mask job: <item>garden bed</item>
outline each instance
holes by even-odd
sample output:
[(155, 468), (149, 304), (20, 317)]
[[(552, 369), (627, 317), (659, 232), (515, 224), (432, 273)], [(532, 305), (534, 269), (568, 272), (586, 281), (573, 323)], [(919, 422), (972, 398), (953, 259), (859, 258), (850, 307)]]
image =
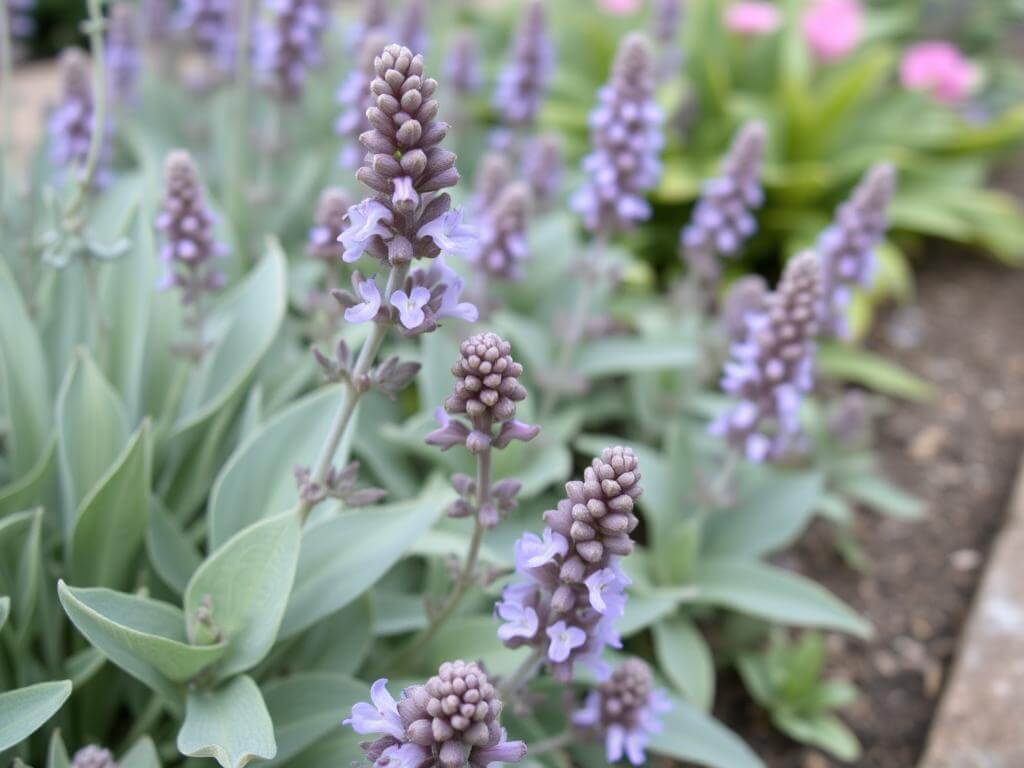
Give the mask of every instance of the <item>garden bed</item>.
[[(880, 420), (880, 451), (892, 479), (926, 501), (929, 513), (922, 523), (902, 523), (865, 514), (857, 522), (856, 535), (869, 561), (863, 574), (850, 569), (837, 553), (827, 526), (818, 523), (785, 563), (808, 574), (857, 608), (875, 624), (876, 636), (867, 643), (836, 636), (831, 638), (833, 674), (850, 677), (861, 688), (861, 698), (843, 714), (865, 746), (860, 764), (874, 768), (908, 768), (919, 759), (972, 598), (984, 569), (989, 548), (1003, 521), (1024, 439), (1024, 349), (1005, 347), (1024, 328), (1024, 273), (957, 252), (931, 254), (917, 274), (919, 295), (915, 305), (894, 310), (879, 322), (870, 345), (933, 383), (936, 394), (927, 404), (899, 404)], [(801, 748), (779, 736), (751, 703), (735, 677), (722, 682), (716, 713), (742, 735), (771, 768), (822, 768), (839, 764), (812, 750)]]

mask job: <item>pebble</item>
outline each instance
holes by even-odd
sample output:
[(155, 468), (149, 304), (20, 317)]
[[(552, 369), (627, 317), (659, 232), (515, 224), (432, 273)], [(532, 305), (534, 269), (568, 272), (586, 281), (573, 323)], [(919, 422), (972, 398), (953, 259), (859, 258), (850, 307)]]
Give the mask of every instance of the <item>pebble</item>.
[(954, 551), (950, 556), (950, 562), (954, 570), (961, 572), (969, 572), (975, 570), (980, 565), (982, 558), (981, 553), (974, 549), (966, 548)]
[(942, 449), (948, 437), (948, 432), (944, 426), (937, 424), (931, 424), (916, 434), (909, 445), (909, 455), (918, 462), (925, 463), (935, 458)]

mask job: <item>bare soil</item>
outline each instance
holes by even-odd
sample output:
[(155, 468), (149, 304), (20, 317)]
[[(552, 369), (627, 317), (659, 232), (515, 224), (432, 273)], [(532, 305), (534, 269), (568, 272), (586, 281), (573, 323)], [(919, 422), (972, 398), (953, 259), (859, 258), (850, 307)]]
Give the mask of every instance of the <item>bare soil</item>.
[[(927, 521), (901, 524), (864, 512), (856, 523), (856, 534), (870, 561), (862, 574), (848, 568), (837, 553), (826, 525), (817, 523), (785, 563), (805, 572), (856, 607), (875, 624), (876, 636), (867, 643), (836, 636), (830, 638), (832, 674), (854, 680), (863, 696), (843, 714), (865, 747), (858, 765), (874, 768), (911, 768), (921, 756), (933, 714), (991, 544), (1004, 519), (1024, 439), (1024, 273), (960, 251), (930, 254), (918, 271), (918, 301), (888, 313), (877, 326), (870, 345), (933, 383), (936, 395), (929, 403), (893, 407), (879, 426), (881, 453), (890, 478), (928, 502)], [(723, 679), (716, 714), (745, 737), (770, 768), (825, 768), (842, 764), (780, 737), (742, 691), (738, 679)]]

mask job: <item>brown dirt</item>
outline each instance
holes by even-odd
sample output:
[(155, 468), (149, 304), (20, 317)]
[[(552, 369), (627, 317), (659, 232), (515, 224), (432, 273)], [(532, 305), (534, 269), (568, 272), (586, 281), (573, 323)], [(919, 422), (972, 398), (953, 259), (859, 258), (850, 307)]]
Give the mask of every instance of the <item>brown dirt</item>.
[[(936, 253), (920, 266), (916, 304), (890, 312), (879, 324), (870, 345), (932, 382), (937, 395), (922, 405), (897, 404), (880, 423), (881, 454), (890, 478), (928, 502), (928, 518), (922, 523), (898, 523), (864, 512), (856, 524), (856, 534), (870, 561), (863, 574), (850, 570), (837, 554), (825, 524), (816, 524), (787, 562), (811, 576), (860, 610), (877, 627), (874, 640), (864, 643), (837, 636), (830, 638), (833, 674), (855, 680), (863, 696), (843, 714), (862, 742), (865, 752), (858, 765), (874, 768), (909, 768), (919, 760), (937, 701), (992, 540), (1004, 518), (1024, 438), (1024, 346), (1020, 342), (1024, 319), (1024, 273), (964, 253)], [(824, 768), (842, 765), (775, 734), (733, 679), (724, 679), (717, 714), (749, 741), (770, 768)]]

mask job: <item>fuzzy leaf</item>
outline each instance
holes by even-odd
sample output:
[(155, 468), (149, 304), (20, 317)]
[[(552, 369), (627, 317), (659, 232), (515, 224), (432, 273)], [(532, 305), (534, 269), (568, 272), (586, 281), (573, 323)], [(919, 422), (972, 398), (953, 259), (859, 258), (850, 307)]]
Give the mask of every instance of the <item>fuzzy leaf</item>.
[(762, 761), (734, 734), (723, 725), (687, 702), (677, 697), (671, 697), (673, 708), (662, 717), (663, 730), (652, 737), (649, 749), (654, 753), (714, 768), (764, 768)]
[(0, 410), (10, 421), (9, 434), (5, 436), (5, 450), (10, 461), (13, 476), (18, 478), (31, 470), (37, 463), (45, 448), (51, 424), (50, 391), (45, 357), (38, 334), (25, 306), (15, 280), (4, 261), (0, 258), (0, 394), (6, 400)]
[(249, 669), (263, 659), (275, 641), (295, 575), (300, 543), (300, 520), (293, 510), (260, 521), (242, 530), (209, 556), (192, 577), (186, 590), (184, 601), (188, 635), (193, 641), (207, 631), (198, 622), (198, 610), (208, 600), (213, 624), (227, 641), (227, 650), (220, 662), (218, 672), (221, 677)]
[(0, 693), (0, 753), (24, 740), (38, 729), (58, 711), (70, 695), (72, 688), (70, 681), (46, 682)]
[(119, 458), (83, 502), (75, 518), (71, 546), (72, 575), (75, 581), (83, 585), (121, 588), (128, 586), (130, 570), (146, 530), (152, 469), (152, 452), (149, 422), (145, 421), (131, 439)]
[(101, 588), (78, 589), (69, 587), (62, 580), (58, 585), (58, 595), (66, 613), (85, 638), (112, 662), (174, 703), (181, 698), (173, 683), (186, 682), (225, 654), (227, 644), (205, 645), (189, 645), (185, 635), (185, 621), (181, 610), (167, 603)]
[(693, 622), (681, 615), (660, 621), (653, 626), (653, 635), (655, 654), (660, 668), (677, 689), (692, 703), (704, 712), (709, 712), (714, 699), (715, 681), (715, 670), (714, 661), (707, 643)]
[(61, 480), (64, 490), (64, 528), (70, 533), (74, 524), (74, 514), (119, 457), (129, 436), (129, 424), (120, 398), (85, 349), (80, 348), (75, 351), (73, 360), (62, 385), (56, 404), (58, 435), (58, 452)]
[(823, 487), (823, 476), (815, 472), (782, 472), (762, 469), (751, 484), (741, 486), (740, 499), (734, 507), (720, 511), (709, 519), (703, 551), (710, 556), (757, 556), (776, 551), (792, 543), (810, 522)]
[(295, 583), (281, 630), (281, 638), (292, 637), (323, 618), (343, 608), (372, 586), (409, 550), (415, 540), (434, 523), (453, 494), (448, 486), (432, 481), (420, 497), (408, 501), (375, 507), (372, 512), (357, 510), (315, 523), (305, 529)]
[(914, 374), (875, 354), (859, 348), (829, 344), (822, 344), (818, 354), (818, 363), (821, 370), (828, 377), (859, 384), (886, 395), (917, 401), (924, 401), (932, 396), (932, 388), (928, 383)]
[(251, 678), (241, 674), (215, 689), (195, 689), (188, 693), (185, 719), (176, 739), (179, 751), (190, 757), (212, 757), (224, 768), (242, 768), (254, 760), (268, 760), (274, 757), (277, 750), (272, 722), (261, 693)]
[(138, 740), (117, 762), (118, 768), (161, 768), (159, 757), (155, 744), (149, 736), (145, 736)]
[[(262, 427), (233, 454), (219, 474), (212, 489), (209, 510), (210, 527), (209, 540), (211, 548), (216, 549), (244, 527), (294, 503), (297, 491), (293, 468), (313, 464), (326, 437), (333, 413), (338, 407), (343, 390), (339, 385), (323, 388), (296, 402), (278, 414)], [(357, 417), (350, 424), (342, 445), (336, 455), (339, 459), (348, 453), (348, 446), (356, 430)]]
[(871, 636), (871, 626), (848, 606), (815, 583), (801, 576), (759, 562), (740, 559), (722, 558), (703, 561), (698, 565), (692, 585), (697, 590), (693, 602), (721, 606), (746, 614), (792, 626), (805, 626), (839, 630), (863, 637)]
[(312, 744), (322, 736), (339, 727), (339, 714), (345, 715), (354, 704), (367, 698), (367, 685), (348, 677), (321, 673), (302, 673), (280, 680), (272, 681), (264, 686), (264, 696), (274, 727), (274, 736), (279, 749), (274, 764), (284, 765), (294, 756)]
[(11, 596), (9, 616), (11, 626), (8, 631), (14, 632), (19, 642), (27, 640), (31, 632), (37, 608), (41, 570), (40, 564), (43, 521), (43, 509), (37, 509), (0, 518), (0, 592)]
[(820, 748), (843, 762), (854, 762), (860, 757), (861, 747), (856, 737), (843, 722), (833, 715), (825, 713), (809, 716), (798, 715), (787, 711), (773, 712), (772, 720), (778, 728), (796, 741)]

